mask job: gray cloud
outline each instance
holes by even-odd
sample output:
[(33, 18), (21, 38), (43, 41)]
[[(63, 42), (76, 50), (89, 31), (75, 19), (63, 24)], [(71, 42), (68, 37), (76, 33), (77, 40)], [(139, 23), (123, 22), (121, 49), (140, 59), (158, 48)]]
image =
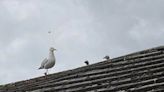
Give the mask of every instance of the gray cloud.
[[(140, 1), (136, 0), (80, 0), (73, 0), (69, 1), (65, 0), (27, 0), (1, 0), (0, 3), (0, 58), (0, 84), (22, 80), (35, 77), (42, 75), (44, 71), (37, 70), (42, 60), (47, 56), (49, 47), (53, 46), (58, 49), (56, 53), (57, 62), (55, 67), (49, 71), (52, 73), (57, 72), (78, 67), (83, 66), (83, 62), (87, 59), (92, 63), (102, 60), (102, 57), (108, 54), (112, 57), (115, 57), (126, 54), (136, 51), (156, 46), (163, 45), (164, 43), (162, 39), (162, 36), (164, 32), (163, 22), (164, 18), (163, 6), (164, 0), (144, 0)], [(48, 31), (52, 31), (52, 34), (48, 34)]]

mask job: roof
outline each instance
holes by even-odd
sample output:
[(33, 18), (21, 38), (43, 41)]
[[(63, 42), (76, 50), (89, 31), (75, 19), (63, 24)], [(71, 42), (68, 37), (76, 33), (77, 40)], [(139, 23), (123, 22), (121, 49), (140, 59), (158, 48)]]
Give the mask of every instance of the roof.
[(157, 47), (137, 52), (123, 56), (111, 59), (111, 60), (104, 61), (74, 69), (57, 73), (51, 74), (47, 76), (43, 76), (27, 80), (21, 81), (0, 86), (0, 92), (164, 92), (164, 46), (159, 46), (161, 47)]

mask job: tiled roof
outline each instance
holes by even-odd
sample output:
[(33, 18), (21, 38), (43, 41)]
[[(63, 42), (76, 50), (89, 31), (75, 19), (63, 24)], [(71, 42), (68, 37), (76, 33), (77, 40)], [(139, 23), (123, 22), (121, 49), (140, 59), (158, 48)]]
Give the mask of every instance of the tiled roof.
[(158, 47), (130, 54), (116, 58), (106, 61), (105, 61), (90, 65), (81, 67), (76, 69), (65, 71), (53, 74), (32, 79), (4, 85), (0, 86), (0, 92), (164, 92), (164, 46), (159, 46), (161, 47)]

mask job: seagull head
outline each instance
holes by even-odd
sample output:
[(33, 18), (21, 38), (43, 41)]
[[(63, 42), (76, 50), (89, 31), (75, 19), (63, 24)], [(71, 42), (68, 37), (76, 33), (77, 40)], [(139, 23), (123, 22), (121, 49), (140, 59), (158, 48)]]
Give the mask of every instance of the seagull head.
[(57, 50), (56, 49), (52, 47), (48, 50), (53, 51)]

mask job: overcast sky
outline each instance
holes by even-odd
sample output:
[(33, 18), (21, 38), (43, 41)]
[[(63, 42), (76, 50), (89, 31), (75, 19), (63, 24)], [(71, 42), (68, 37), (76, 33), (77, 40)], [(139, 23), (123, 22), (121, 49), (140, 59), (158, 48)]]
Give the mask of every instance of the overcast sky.
[[(100, 62), (105, 55), (110, 55), (112, 58), (153, 47), (160, 46), (164, 44), (164, 0), (0, 0), (0, 71), (0, 84), (3, 84), (32, 78), (42, 76), (45, 71), (43, 70), (38, 70), (38, 68), (43, 59), (48, 56), (49, 47), (54, 47), (58, 50), (55, 52), (56, 60), (56, 64), (54, 68), (53, 68), (48, 72), (52, 73), (59, 72), (65, 70), (76, 68), (84, 65), (83, 61), (88, 60), (92, 63)], [(48, 34), (48, 31), (51, 31), (51, 34)]]

